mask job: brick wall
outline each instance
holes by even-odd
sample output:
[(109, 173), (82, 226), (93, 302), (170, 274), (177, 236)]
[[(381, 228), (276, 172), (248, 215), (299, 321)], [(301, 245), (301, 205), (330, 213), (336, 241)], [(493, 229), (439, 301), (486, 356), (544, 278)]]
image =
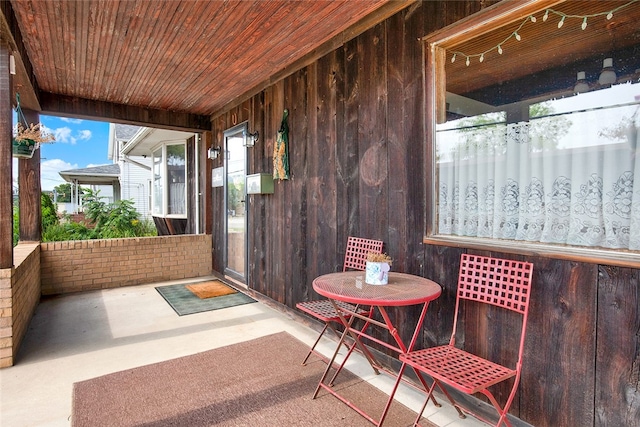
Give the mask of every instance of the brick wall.
[(14, 268), (0, 270), (0, 368), (12, 366), (18, 350), (40, 298), (40, 243), (20, 243), (14, 250)]
[(42, 243), (40, 251), (42, 295), (50, 295), (81, 291), (102, 289), (202, 276), (211, 274), (212, 258), (212, 235), (179, 235), (173, 236), (58, 242)]

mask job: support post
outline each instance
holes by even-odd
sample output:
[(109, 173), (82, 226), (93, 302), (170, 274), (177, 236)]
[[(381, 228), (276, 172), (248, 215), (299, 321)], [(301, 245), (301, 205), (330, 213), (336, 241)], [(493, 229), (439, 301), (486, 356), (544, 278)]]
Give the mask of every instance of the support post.
[(0, 219), (0, 265), (0, 269), (13, 268), (13, 229), (12, 220), (13, 216), (12, 171), (12, 106), (11, 102), (12, 96), (10, 66), (10, 51), (7, 45), (0, 41)]
[[(31, 159), (21, 159), (18, 161), (19, 165), (19, 213), (20, 217), (19, 230), (19, 241), (41, 241), (41, 196), (40, 149), (36, 149)], [(23, 113), (26, 120), (29, 124), (39, 122), (39, 115), (36, 111), (23, 109)]]

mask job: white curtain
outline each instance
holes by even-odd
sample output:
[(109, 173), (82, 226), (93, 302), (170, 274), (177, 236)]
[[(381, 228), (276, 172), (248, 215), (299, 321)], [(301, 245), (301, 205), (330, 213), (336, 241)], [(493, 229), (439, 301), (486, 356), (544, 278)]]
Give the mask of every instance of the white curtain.
[(438, 233), (443, 234), (609, 248), (640, 250), (640, 182), (634, 184), (634, 177), (640, 177), (637, 105), (632, 105), (563, 115), (565, 127), (553, 145), (545, 144), (545, 139), (558, 123), (558, 116), (535, 119), (525, 122), (484, 126), (471, 132), (467, 129), (450, 129), (438, 132), (439, 155), (438, 168)]
[(169, 184), (169, 199), (168, 214), (186, 214), (185, 182), (174, 182)]

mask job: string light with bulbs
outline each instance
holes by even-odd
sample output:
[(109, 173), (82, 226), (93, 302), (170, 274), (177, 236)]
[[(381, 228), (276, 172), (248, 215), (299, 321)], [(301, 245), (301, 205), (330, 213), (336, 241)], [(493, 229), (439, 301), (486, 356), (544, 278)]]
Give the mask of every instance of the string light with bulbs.
[[(465, 64), (469, 67), (472, 58), (478, 58), (481, 63), (485, 60), (485, 55), (495, 50), (500, 54), (503, 54), (503, 45), (511, 39), (521, 41), (521, 36), (519, 32), (527, 22), (537, 23), (537, 19), (532, 15), (528, 15), (523, 21), (516, 30), (515, 30), (502, 41), (495, 46), (488, 49), (483, 52), (474, 54), (468, 54), (458, 51), (451, 51), (452, 55), (451, 62), (454, 63), (459, 56), (465, 58)], [(557, 27), (561, 29), (567, 19), (577, 18), (582, 20), (581, 29), (586, 30), (588, 23), (588, 19), (594, 18), (605, 15), (607, 20), (611, 20), (615, 13), (623, 9), (640, 0), (630, 0), (630, 1), (611, 10), (604, 12), (585, 15), (573, 15), (564, 13), (550, 8), (546, 9), (542, 19), (544, 23), (548, 20), (550, 15), (553, 14), (560, 17)]]

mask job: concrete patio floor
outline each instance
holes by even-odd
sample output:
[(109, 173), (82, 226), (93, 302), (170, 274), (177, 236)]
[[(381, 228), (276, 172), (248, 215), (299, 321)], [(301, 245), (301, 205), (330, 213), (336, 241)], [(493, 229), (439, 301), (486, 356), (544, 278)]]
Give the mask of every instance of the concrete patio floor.
[[(310, 345), (318, 334), (302, 317), (281, 311), (267, 301), (179, 317), (154, 288), (158, 286), (179, 283), (175, 281), (74, 294), (44, 299), (38, 307), (23, 342), (14, 366), (0, 370), (0, 425), (4, 427), (48, 426), (70, 426), (73, 383), (115, 372), (209, 350), (283, 331)], [(440, 409), (429, 403), (425, 414), (430, 421), (442, 427), (479, 427), (487, 425), (471, 417), (460, 419), (452, 406), (443, 403)], [(392, 380), (386, 375), (374, 375), (364, 358), (358, 355), (350, 359), (347, 368), (386, 392), (392, 388)], [(424, 400), (424, 395), (410, 387), (402, 385), (395, 398), (417, 412)], [(321, 342), (321, 351), (329, 355), (335, 347), (335, 341), (326, 339)], [(308, 390), (310, 399), (314, 390)], [(194, 282), (192, 278), (181, 282)], [(336, 399), (336, 405), (343, 404)]]

